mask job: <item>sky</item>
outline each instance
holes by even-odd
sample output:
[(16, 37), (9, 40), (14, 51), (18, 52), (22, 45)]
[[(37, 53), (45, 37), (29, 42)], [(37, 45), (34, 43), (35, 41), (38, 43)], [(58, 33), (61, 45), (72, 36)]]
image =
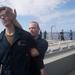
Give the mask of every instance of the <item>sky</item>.
[[(21, 0), (23, 1), (19, 0), (0, 0), (0, 6), (8, 6), (12, 8), (12, 9), (16, 9), (17, 15), (16, 19), (17, 19), (22, 26), (23, 28), (24, 29), (28, 31), (28, 27), (30, 23), (30, 22), (35, 21), (39, 23), (40, 28), (42, 31), (43, 33), (46, 29), (47, 32), (51, 32), (51, 27), (52, 29), (52, 31), (55, 32), (60, 32), (63, 28), (64, 32), (71, 30), (75, 31), (75, 0)], [(0, 33), (4, 28), (4, 27), (0, 21)]]

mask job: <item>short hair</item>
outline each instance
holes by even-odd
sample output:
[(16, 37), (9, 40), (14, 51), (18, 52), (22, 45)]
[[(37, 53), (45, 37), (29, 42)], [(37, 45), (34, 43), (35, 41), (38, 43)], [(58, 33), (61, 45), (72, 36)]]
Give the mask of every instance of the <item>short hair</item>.
[(12, 12), (12, 9), (11, 8), (6, 6), (2, 6), (1, 8), (0, 6), (0, 12), (4, 10), (6, 10), (6, 8), (9, 8)]
[(40, 29), (39, 24), (35, 21), (30, 22), (32, 23), (36, 23), (38, 28)]

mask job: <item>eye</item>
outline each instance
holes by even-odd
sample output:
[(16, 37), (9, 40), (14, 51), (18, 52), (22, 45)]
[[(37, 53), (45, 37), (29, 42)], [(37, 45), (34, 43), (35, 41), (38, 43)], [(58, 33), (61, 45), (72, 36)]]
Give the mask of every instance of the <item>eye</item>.
[(7, 17), (5, 16), (7, 15), (4, 14), (0, 15), (0, 19), (3, 15), (3, 17)]
[(31, 29), (30, 27), (29, 30)]

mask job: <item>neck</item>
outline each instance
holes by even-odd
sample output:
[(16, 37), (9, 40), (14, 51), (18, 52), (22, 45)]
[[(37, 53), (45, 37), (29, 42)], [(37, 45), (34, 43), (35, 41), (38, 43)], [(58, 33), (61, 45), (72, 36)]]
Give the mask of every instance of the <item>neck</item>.
[(5, 34), (11, 36), (12, 34), (13, 36), (15, 32), (14, 25), (11, 24), (10, 26), (6, 27)]
[(37, 36), (34, 36), (35, 41), (39, 36), (40, 35), (35, 35)]

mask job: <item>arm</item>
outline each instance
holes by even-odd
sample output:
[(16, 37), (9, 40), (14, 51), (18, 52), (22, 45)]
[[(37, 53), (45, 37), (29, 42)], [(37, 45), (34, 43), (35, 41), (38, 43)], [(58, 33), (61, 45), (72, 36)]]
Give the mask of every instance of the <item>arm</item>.
[(30, 53), (32, 57), (35, 57), (39, 55), (39, 52), (36, 50), (38, 49), (32, 48), (30, 52), (32, 53)]
[(33, 58), (34, 61), (37, 65), (40, 71), (41, 75), (45, 75), (44, 64), (43, 60), (45, 53), (47, 50), (48, 46), (48, 42), (45, 40), (41, 40), (43, 39), (39, 40), (39, 43), (37, 45), (37, 49), (39, 52), (39, 56)]
[(6, 8), (6, 12), (5, 13), (15, 26), (19, 27), (19, 28), (23, 29), (20, 23), (16, 20), (16, 14), (17, 16), (15, 8), (14, 11), (12, 11), (8, 8)]
[(20, 23), (15, 19), (11, 22), (13, 22), (13, 24), (19, 28), (23, 29)]
[(37, 44), (37, 49), (42, 57), (43, 56), (44, 56), (47, 50), (48, 46), (48, 42), (46, 40), (42, 39), (38, 41), (40, 42)]
[(36, 45), (36, 49), (34, 48), (35, 49), (31, 49), (31, 55), (32, 57), (36, 57), (35, 61), (36, 59), (37, 61), (37, 57), (35, 56), (41, 57), (39, 56), (43, 56), (40, 58), (44, 58), (45, 53), (47, 50), (48, 46), (48, 42), (46, 40), (42, 39), (40, 39), (38, 44)]
[(40, 71), (41, 75), (47, 75), (45, 73), (45, 69), (44, 68), (40, 69)]
[(32, 35), (28, 32), (29, 36), (27, 39), (28, 41), (26, 42), (29, 42), (30, 53), (32, 57), (38, 56), (39, 54), (39, 52), (38, 52), (36, 43)]

